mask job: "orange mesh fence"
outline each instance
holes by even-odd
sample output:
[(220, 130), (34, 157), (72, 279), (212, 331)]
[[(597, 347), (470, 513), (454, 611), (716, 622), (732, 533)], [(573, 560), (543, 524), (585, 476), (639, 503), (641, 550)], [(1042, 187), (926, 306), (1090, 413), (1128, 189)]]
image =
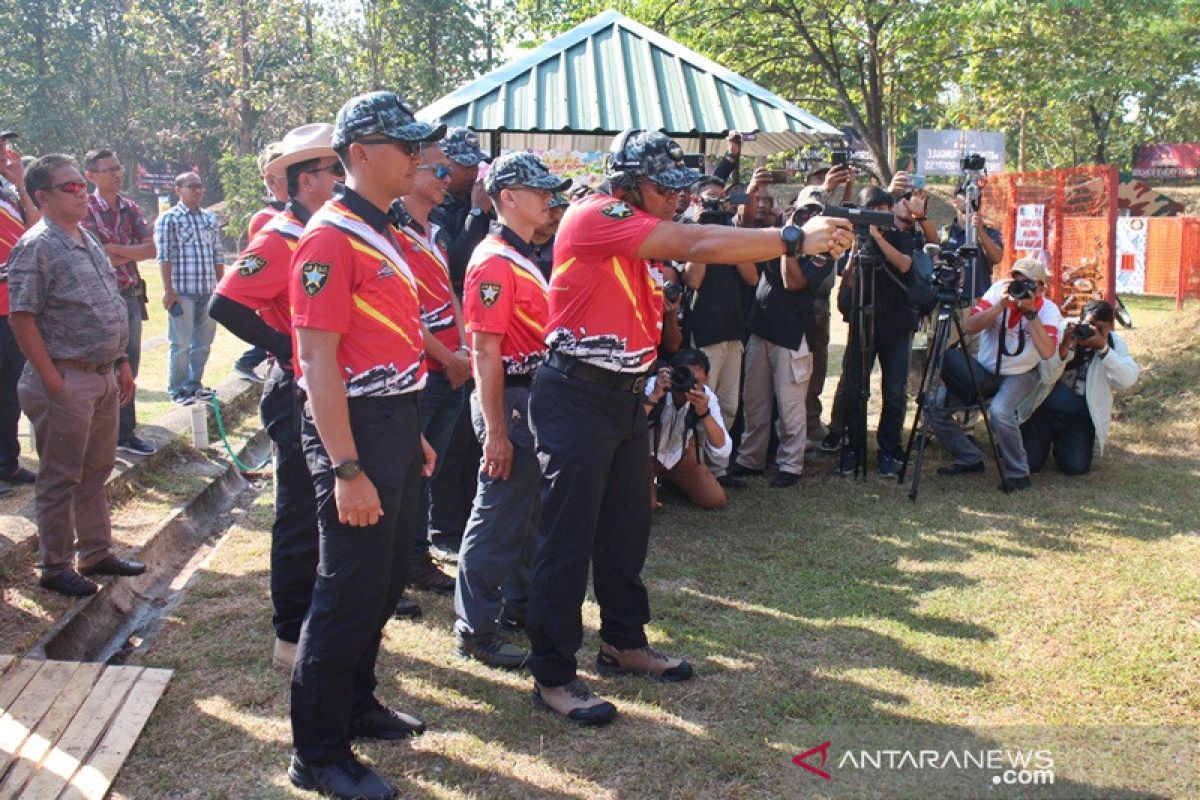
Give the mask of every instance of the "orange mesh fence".
[(1177, 303), (1181, 305), (1185, 297), (1200, 299), (1200, 218), (1194, 217), (1181, 218), (1182, 228), (1178, 284)]
[(1176, 296), (1179, 287), (1181, 258), (1183, 251), (1183, 238), (1184, 222), (1182, 218), (1145, 218), (1147, 228), (1145, 294)]

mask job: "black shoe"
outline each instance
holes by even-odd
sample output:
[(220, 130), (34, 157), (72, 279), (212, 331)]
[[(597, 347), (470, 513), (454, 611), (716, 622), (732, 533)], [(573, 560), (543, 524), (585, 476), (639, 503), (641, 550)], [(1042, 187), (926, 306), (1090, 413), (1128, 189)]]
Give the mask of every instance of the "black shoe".
[(747, 488), (747, 481), (729, 474), (718, 476), (717, 481), (723, 487), (729, 489), (742, 489)]
[(423, 734), (426, 729), (425, 723), (416, 717), (406, 713), (394, 710), (376, 702), (376, 707), (351, 721), (351, 737), (358, 738), (391, 741), (400, 740)]
[(87, 576), (96, 575), (108, 575), (129, 577), (143, 574), (147, 568), (140, 562), (109, 555), (91, 566), (79, 569), (80, 574)]
[(427, 552), (416, 556), (416, 562), (410, 569), (408, 584), (414, 588), (432, 592), (444, 596), (453, 594), (455, 590), (455, 579), (440, 570), (434, 563), (430, 554)]
[(131, 437), (118, 443), (117, 449), (128, 454), (142, 456), (147, 456), (152, 455), (158, 451), (156, 446), (136, 436)]
[(998, 488), (1001, 492), (1010, 493), (1020, 491), (1032, 488), (1031, 479), (1027, 476), (1022, 477), (1008, 478), (1001, 482)]
[(317, 791), (321, 796), (349, 800), (391, 800), (399, 794), (394, 787), (375, 772), (351, 756), (339, 763), (324, 766), (306, 765), (298, 755), (293, 754), (288, 770), (288, 778), (295, 787), (310, 791)]
[(781, 470), (776, 473), (770, 482), (771, 488), (788, 488), (796, 485), (800, 480), (801, 475)]
[(37, 475), (32, 471), (23, 467), (18, 467), (13, 473), (2, 479), (8, 483), (32, 484), (36, 481)]
[(499, 624), (502, 630), (513, 632), (519, 632), (524, 630), (526, 626), (526, 618), (524, 613), (506, 607), (502, 609), (499, 619)]
[(818, 450), (823, 453), (836, 453), (840, 449), (842, 437), (840, 433), (829, 431), (819, 445)]
[(68, 570), (52, 576), (42, 577), (39, 581), (40, 586), (68, 596), (79, 597), (94, 595), (100, 589), (98, 585), (82, 576), (74, 570)]
[(505, 669), (515, 670), (523, 667), (528, 659), (528, 652), (515, 645), (506, 643), (495, 637), (486, 641), (457, 637), (457, 652), (461, 658), (476, 660), (489, 666)]
[(735, 463), (730, 472), (734, 477), (760, 476), (764, 474), (764, 470), (752, 469), (744, 466), (739, 463)]
[(965, 465), (954, 463), (949, 466), (939, 467), (937, 470), (937, 474), (945, 476), (950, 476), (973, 473), (982, 473), (985, 469), (983, 461), (979, 461), (972, 464)]
[(401, 597), (397, 603), (393, 613), (393, 618), (415, 620), (421, 618), (422, 614), (422, 610), (419, 604), (412, 600), (406, 597)]

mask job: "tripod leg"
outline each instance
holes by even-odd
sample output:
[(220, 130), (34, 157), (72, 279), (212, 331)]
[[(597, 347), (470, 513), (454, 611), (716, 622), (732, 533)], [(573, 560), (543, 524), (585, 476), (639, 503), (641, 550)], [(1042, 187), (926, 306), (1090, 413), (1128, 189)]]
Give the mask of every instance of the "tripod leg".
[[(1001, 479), (1001, 486), (1006, 492), (1009, 488), (1008, 479), (1004, 471), (998, 446), (993, 431), (990, 416), (986, 407), (986, 402), (979, 390), (978, 381), (976, 377), (973, 359), (968, 357), (967, 361), (968, 373), (976, 401), (976, 406), (979, 410), (983, 419), (988, 437), (994, 462)], [(958, 318), (954, 316), (954, 323), (961, 341), (965, 341), (965, 337), (961, 322)]]
[(943, 310), (939, 314), (918, 399), (918, 406), (905, 455), (905, 460), (898, 477), (898, 482), (904, 481), (914, 442), (917, 442), (917, 453), (914, 465), (913, 478), (909, 493), (909, 499), (915, 502), (918, 494), (923, 457), (928, 438), (928, 422), (927, 407), (936, 402), (936, 397), (940, 382), (941, 367), (948, 347), (950, 328), (950, 319), (953, 315)]

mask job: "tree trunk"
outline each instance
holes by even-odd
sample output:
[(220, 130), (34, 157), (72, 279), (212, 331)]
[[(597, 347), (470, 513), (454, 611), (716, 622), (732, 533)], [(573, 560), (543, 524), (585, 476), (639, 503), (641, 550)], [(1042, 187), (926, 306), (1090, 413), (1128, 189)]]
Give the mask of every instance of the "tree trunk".
[(1027, 172), (1026, 154), (1027, 156), (1027, 127), (1028, 109), (1022, 108), (1019, 113), (1019, 131), (1018, 154), (1018, 172)]

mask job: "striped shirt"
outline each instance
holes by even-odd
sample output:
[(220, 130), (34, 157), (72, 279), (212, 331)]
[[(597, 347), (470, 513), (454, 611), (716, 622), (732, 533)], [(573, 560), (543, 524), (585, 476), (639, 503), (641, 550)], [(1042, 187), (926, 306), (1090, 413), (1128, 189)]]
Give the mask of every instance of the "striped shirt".
[(200, 295), (212, 293), (217, 283), (216, 267), (223, 264), (219, 227), (216, 216), (211, 212), (200, 209), (194, 212), (181, 202), (157, 218), (154, 236), (159, 263), (170, 263), (173, 291), (180, 295)]

